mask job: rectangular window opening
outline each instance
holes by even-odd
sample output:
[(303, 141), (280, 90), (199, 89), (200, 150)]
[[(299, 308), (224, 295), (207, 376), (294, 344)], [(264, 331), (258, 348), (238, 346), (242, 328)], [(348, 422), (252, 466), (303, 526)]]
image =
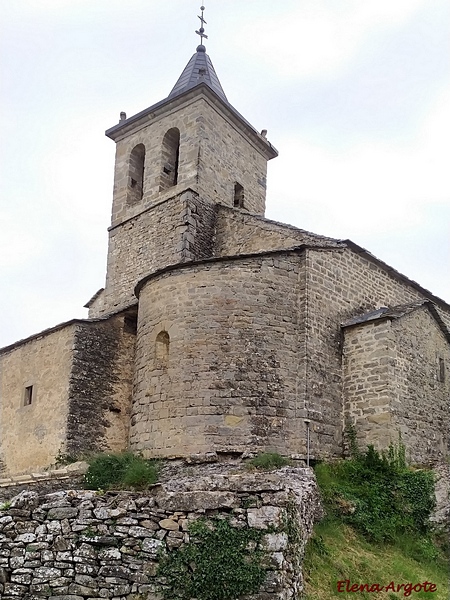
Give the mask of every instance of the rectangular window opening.
[(438, 361), (438, 381), (444, 383), (445, 381), (445, 362), (443, 358), (439, 358)]
[(126, 333), (136, 334), (137, 332), (137, 316), (135, 315), (126, 315), (124, 318), (124, 322), (123, 331)]
[(234, 201), (233, 203), (234, 207), (239, 208), (244, 208), (244, 190), (243, 186), (238, 183), (235, 183), (234, 190)]
[(30, 386), (26, 386), (24, 392), (24, 405), (27, 406), (32, 404), (33, 398), (33, 387), (31, 384)]

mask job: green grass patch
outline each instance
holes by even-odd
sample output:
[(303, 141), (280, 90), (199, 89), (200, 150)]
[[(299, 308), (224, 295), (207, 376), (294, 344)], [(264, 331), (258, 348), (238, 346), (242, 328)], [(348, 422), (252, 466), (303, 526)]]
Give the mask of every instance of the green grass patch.
[[(395, 543), (388, 544), (384, 543), (379, 544), (368, 541), (352, 527), (336, 520), (327, 520), (316, 525), (314, 535), (308, 543), (303, 566), (305, 585), (304, 600), (329, 600), (335, 598), (347, 598), (357, 600), (389, 600), (405, 598), (405, 592), (384, 591), (380, 592), (362, 592), (352, 593), (338, 592), (338, 582), (348, 580), (353, 584), (379, 584), (386, 587), (392, 582), (399, 584), (417, 583), (427, 581), (437, 586), (436, 592), (412, 592), (409, 599), (448, 600), (449, 596), (448, 566), (445, 555), (434, 545), (434, 549), (438, 552), (438, 558), (433, 560), (423, 555), (414, 557), (415, 550), (411, 551), (411, 538), (398, 538)], [(416, 545), (417, 538), (412, 544), (413, 549)]]
[(290, 460), (277, 453), (261, 453), (256, 456), (248, 461), (247, 465), (251, 468), (255, 468), (261, 470), (271, 470), (283, 467), (290, 464)]
[[(388, 453), (380, 454), (371, 447), (364, 453), (354, 450), (352, 459), (328, 464), (318, 464), (315, 469), (326, 513), (325, 519), (315, 526), (313, 536), (308, 543), (303, 566), (305, 578), (305, 600), (327, 600), (337, 597), (389, 600), (408, 597), (449, 600), (448, 532), (438, 535), (430, 526), (429, 517), (434, 507), (434, 481), (432, 471), (414, 470), (406, 466), (402, 445), (388, 449)], [(353, 584), (377, 584), (381, 586), (417, 584), (427, 581), (437, 586), (436, 591), (410, 591), (407, 587), (398, 592), (391, 589), (380, 591), (338, 592), (338, 582), (348, 580)]]
[(87, 459), (90, 467), (84, 477), (86, 489), (101, 490), (105, 490), (113, 488), (126, 489), (144, 489), (157, 482), (158, 476), (157, 466), (155, 462), (147, 460), (130, 452), (118, 454), (99, 454)]
[(429, 528), (429, 517), (434, 507), (434, 480), (432, 471), (410, 469), (387, 456), (380, 455), (370, 446), (366, 453), (349, 460), (345, 460), (330, 464), (318, 464), (315, 470), (317, 479), (328, 513), (338, 517), (344, 522), (351, 525), (368, 539), (378, 542), (393, 541), (400, 535), (407, 533), (414, 534), (418, 533), (426, 534)]

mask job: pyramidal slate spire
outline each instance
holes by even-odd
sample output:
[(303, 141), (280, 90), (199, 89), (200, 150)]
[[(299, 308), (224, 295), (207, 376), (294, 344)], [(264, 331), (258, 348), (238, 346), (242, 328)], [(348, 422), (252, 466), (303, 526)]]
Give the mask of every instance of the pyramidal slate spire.
[(206, 53), (206, 49), (203, 43), (203, 39), (208, 37), (204, 32), (204, 25), (206, 22), (203, 17), (204, 6), (201, 6), (202, 13), (199, 17), (202, 26), (195, 32), (201, 37), (201, 42), (196, 51), (186, 66), (169, 95), (168, 98), (173, 98), (198, 85), (203, 82), (210, 87), (219, 97), (226, 102), (228, 101), (209, 57)]

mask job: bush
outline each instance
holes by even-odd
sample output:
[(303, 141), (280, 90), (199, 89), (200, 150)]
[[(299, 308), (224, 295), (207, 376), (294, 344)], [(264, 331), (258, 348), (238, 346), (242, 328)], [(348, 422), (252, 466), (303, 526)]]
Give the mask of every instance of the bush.
[(411, 533), (426, 533), (429, 529), (429, 517), (434, 507), (434, 480), (432, 472), (420, 470), (415, 471), (407, 468), (404, 462), (402, 450), (391, 449), (385, 454), (379, 454), (372, 446), (352, 459), (330, 464), (321, 464), (316, 467), (316, 474), (328, 512), (353, 526), (369, 539), (377, 542), (392, 541), (400, 534)]
[(262, 453), (259, 454), (248, 462), (249, 465), (258, 469), (265, 470), (270, 470), (283, 467), (290, 464), (290, 461), (288, 459), (277, 453)]
[(156, 482), (158, 477), (157, 469), (155, 463), (144, 459), (129, 452), (119, 454), (100, 454), (88, 459), (89, 464), (89, 468), (84, 478), (87, 489), (104, 490), (112, 488), (110, 487), (143, 489)]
[(237, 529), (232, 527), (227, 519), (216, 519), (212, 521), (199, 520), (190, 524), (189, 531), (192, 540), (177, 550), (161, 556), (157, 576), (164, 578), (165, 585), (159, 588), (165, 600), (189, 600), (193, 598), (200, 600), (233, 600), (244, 595), (256, 593), (266, 578), (266, 573), (262, 564), (263, 554), (258, 545), (265, 531), (249, 528)]

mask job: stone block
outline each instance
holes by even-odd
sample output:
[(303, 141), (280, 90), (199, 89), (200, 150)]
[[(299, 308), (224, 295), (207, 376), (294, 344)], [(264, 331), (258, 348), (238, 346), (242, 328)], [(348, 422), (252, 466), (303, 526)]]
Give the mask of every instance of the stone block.
[(278, 527), (282, 525), (282, 518), (283, 512), (280, 507), (268, 506), (263, 506), (260, 508), (251, 508), (247, 510), (248, 525), (253, 528), (260, 529), (266, 529), (270, 527)]
[(176, 510), (187, 511), (194, 511), (199, 509), (208, 510), (223, 508), (233, 508), (239, 506), (239, 500), (235, 494), (231, 492), (218, 492), (196, 491), (184, 492), (169, 494), (165, 496), (161, 496), (158, 500), (159, 506), (164, 510), (172, 511)]

